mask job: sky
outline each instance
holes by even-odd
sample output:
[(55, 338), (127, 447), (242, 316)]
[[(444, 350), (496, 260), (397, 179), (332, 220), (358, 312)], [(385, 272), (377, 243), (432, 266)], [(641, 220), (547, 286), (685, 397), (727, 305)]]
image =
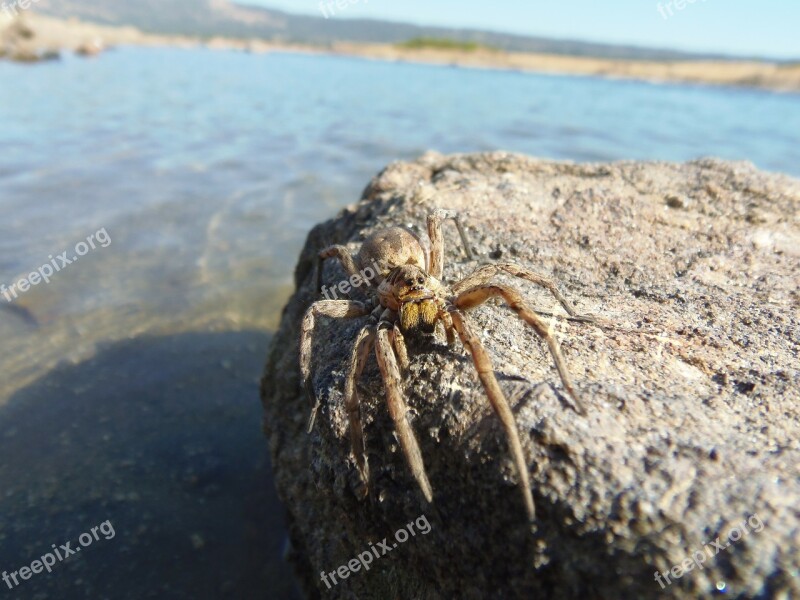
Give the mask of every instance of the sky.
[[(431, 25), (474, 28), (547, 37), (626, 44), (682, 50), (780, 58), (800, 58), (800, 0), (631, 0), (323, 0), (344, 6), (328, 18), (372, 18)], [(319, 0), (236, 0), (242, 3), (255, 4), (296, 13), (323, 16)]]

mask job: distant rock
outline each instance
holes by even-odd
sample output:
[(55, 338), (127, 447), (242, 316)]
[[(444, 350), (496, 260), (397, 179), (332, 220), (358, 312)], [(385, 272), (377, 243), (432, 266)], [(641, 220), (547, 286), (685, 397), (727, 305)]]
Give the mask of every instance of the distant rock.
[(11, 21), (0, 21), (0, 58), (29, 62), (58, 58), (62, 52), (73, 52), (80, 56), (88, 57), (95, 56), (117, 45), (129, 44), (150, 46), (155, 45), (172, 45), (181, 46), (187, 43), (186, 39), (147, 35), (131, 27), (111, 27), (81, 22), (74, 19), (64, 20), (55, 19), (28, 11)]
[(105, 50), (105, 44), (102, 38), (96, 38), (91, 41), (83, 43), (75, 49), (75, 53), (80, 56), (89, 57), (96, 56)]
[[(426, 155), (416, 162), (392, 164), (370, 182), (361, 201), (311, 231), (295, 271), (296, 292), (287, 305), (265, 367), (262, 396), (276, 484), (288, 512), (294, 565), (310, 598), (714, 598), (721, 592), (736, 598), (800, 598), (800, 316), (800, 181), (759, 171), (749, 164), (706, 159), (683, 164), (630, 162), (579, 165), (494, 153), (456, 156)], [(355, 249), (368, 234), (391, 225), (423, 225), (426, 214), (437, 205), (467, 212), (468, 232), (479, 260), (465, 263), (453, 228), (446, 228), (446, 280), (455, 281), (491, 257), (516, 261), (554, 278), (579, 311), (596, 314), (609, 325), (601, 327), (547, 317), (561, 341), (569, 369), (590, 413), (585, 418), (573, 411), (542, 341), (506, 308), (492, 302), (469, 313), (490, 353), (500, 385), (511, 402), (528, 462), (538, 520), (531, 534), (502, 428), (490, 408), (467, 354), (440, 341), (413, 352), (404, 388), (434, 494), (434, 505), (426, 504), (397, 446), (374, 359), (370, 360), (359, 385), (371, 475), (371, 496), (361, 502), (342, 398), (347, 359), (360, 323), (320, 319), (315, 336), (313, 387), (324, 405), (311, 435), (304, 430), (311, 407), (301, 388), (297, 349), (301, 315), (318, 296), (313, 287), (313, 259), (319, 249), (332, 242)], [(422, 514), (431, 522), (430, 534), (415, 536), (329, 589), (319, 574), (336, 570)], [(552, 298), (528, 283), (502, 278), (519, 289), (533, 306), (560, 314)], [(345, 277), (342, 269), (329, 265), (323, 282), (330, 285)]]
[(44, 60), (51, 60), (60, 58), (58, 50), (47, 45), (43, 45), (37, 36), (36, 32), (26, 19), (20, 17), (7, 24), (4, 28), (0, 25), (0, 58), (4, 58), (18, 62), (38, 62)]

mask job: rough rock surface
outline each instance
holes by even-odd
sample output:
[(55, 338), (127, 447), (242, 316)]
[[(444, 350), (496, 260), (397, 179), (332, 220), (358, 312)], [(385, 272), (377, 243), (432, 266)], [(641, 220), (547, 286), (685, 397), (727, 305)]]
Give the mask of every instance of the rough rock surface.
[[(288, 510), (294, 563), (310, 598), (712, 598), (722, 590), (731, 598), (800, 598), (800, 412), (799, 333), (800, 181), (759, 171), (749, 164), (706, 159), (683, 164), (629, 162), (581, 165), (544, 161), (505, 153), (447, 156), (430, 153), (415, 162), (392, 164), (369, 183), (361, 201), (311, 232), (296, 269), (297, 292), (288, 303), (266, 365), (262, 397), (277, 486)], [(497, 377), (514, 410), (528, 462), (538, 516), (535, 532), (529, 530), (505, 438), (462, 346), (448, 349), (443, 339), (413, 350), (406, 393), (435, 497), (428, 506), (408, 470), (393, 434), (374, 358), (370, 359), (360, 385), (371, 477), (371, 497), (359, 501), (342, 397), (345, 363), (360, 322), (319, 321), (314, 344), (314, 387), (324, 406), (312, 435), (305, 432), (310, 405), (301, 390), (297, 348), (301, 315), (313, 300), (313, 256), (324, 244), (345, 243), (353, 250), (377, 228), (401, 224), (421, 225), (435, 205), (468, 212), (467, 225), (477, 260), (465, 263), (454, 227), (446, 225), (446, 280), (454, 281), (485, 260), (510, 259), (552, 276), (580, 311), (596, 314), (612, 325), (601, 327), (552, 318), (576, 384), (590, 412), (585, 418), (574, 411), (542, 342), (507, 307), (490, 303), (469, 313), (493, 359)], [(432, 527), (329, 589), (319, 577), (352, 559), (424, 513)], [(706, 561), (662, 588), (654, 578), (706, 549)], [(509, 279), (539, 309), (561, 313), (553, 299), (531, 284)], [(345, 272), (331, 263), (324, 271), (328, 286), (342, 280)]]

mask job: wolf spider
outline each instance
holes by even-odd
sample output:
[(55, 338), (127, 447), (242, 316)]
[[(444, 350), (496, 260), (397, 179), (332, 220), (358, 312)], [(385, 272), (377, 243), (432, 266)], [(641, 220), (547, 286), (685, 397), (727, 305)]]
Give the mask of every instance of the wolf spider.
[[(300, 362), (303, 384), (312, 402), (315, 398), (311, 377), (312, 334), (317, 317), (346, 318), (370, 317), (357, 336), (350, 359), (344, 394), (351, 445), (364, 490), (368, 491), (369, 474), (356, 383), (373, 347), (386, 392), (386, 400), (401, 448), (412, 473), (428, 502), (432, 502), (433, 492), (426, 473), (419, 445), (406, 416), (408, 409), (403, 395), (401, 372), (409, 366), (405, 336), (432, 335), (438, 322), (442, 322), (449, 346), (453, 345), (457, 336), (469, 351), (486, 394), (505, 431), (519, 478), (519, 485), (530, 521), (535, 520), (535, 506), (530, 486), (528, 470), (513, 413), (495, 377), (491, 360), (463, 312), (498, 296), (546, 342), (564, 386), (581, 415), (587, 413), (572, 383), (557, 341), (541, 318), (525, 304), (520, 293), (510, 287), (490, 282), (501, 271), (548, 289), (574, 321), (591, 322), (593, 317), (579, 315), (551, 280), (513, 263), (503, 262), (484, 265), (450, 287), (441, 284), (444, 256), (442, 221), (454, 218), (469, 260), (471, 256), (461, 222), (455, 212), (439, 208), (428, 216), (427, 226), (430, 245), (427, 249), (422, 240), (405, 228), (394, 227), (377, 232), (364, 241), (357, 256), (352, 256), (343, 245), (334, 245), (320, 252), (317, 267), (317, 293), (320, 289), (322, 262), (328, 258), (337, 258), (351, 277), (358, 277), (359, 268), (379, 260), (384, 267), (368, 288), (369, 300), (362, 302), (351, 300), (322, 300), (314, 302), (305, 313), (302, 323), (300, 341)], [(317, 399), (308, 424), (311, 432), (320, 403)]]

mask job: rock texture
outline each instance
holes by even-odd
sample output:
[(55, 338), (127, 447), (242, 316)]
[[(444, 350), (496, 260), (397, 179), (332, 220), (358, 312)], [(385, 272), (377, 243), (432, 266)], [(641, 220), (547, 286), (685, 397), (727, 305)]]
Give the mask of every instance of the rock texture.
[[(457, 156), (425, 155), (416, 162), (392, 164), (369, 183), (361, 201), (311, 231), (295, 272), (297, 291), (288, 303), (269, 356), (262, 385), (265, 421), (278, 488), (288, 510), (294, 564), (310, 598), (695, 598), (699, 597), (800, 598), (800, 392), (798, 315), (800, 272), (800, 181), (759, 171), (749, 164), (706, 159), (683, 164), (629, 162), (579, 165), (497, 153)], [(508, 308), (494, 303), (469, 313), (493, 358), (497, 376), (514, 410), (526, 452), (538, 514), (535, 531), (529, 530), (502, 428), (490, 408), (468, 357), (461, 346), (449, 350), (443, 339), (413, 349), (406, 393), (435, 496), (433, 505), (427, 505), (408, 470), (393, 434), (374, 358), (370, 359), (360, 385), (371, 476), (371, 496), (361, 502), (342, 401), (346, 358), (360, 323), (320, 320), (315, 336), (314, 387), (324, 405), (312, 435), (304, 432), (310, 404), (301, 391), (297, 348), (301, 315), (313, 300), (313, 256), (324, 244), (345, 243), (355, 252), (361, 240), (379, 228), (401, 224), (420, 226), (435, 205), (463, 211), (477, 259), (468, 264), (459, 251), (455, 229), (446, 225), (447, 259), (445, 279), (453, 282), (486, 260), (511, 259), (554, 277), (579, 310), (601, 316), (601, 327), (551, 318), (590, 415), (581, 418), (572, 408), (543, 344)], [(333, 571), (423, 514), (432, 527), (328, 590), (319, 573)], [(519, 288), (534, 307), (560, 315), (556, 302), (529, 283), (506, 280)], [(706, 552), (702, 564), (661, 585), (653, 577)], [(328, 286), (343, 279), (344, 272), (332, 263), (323, 272)]]

